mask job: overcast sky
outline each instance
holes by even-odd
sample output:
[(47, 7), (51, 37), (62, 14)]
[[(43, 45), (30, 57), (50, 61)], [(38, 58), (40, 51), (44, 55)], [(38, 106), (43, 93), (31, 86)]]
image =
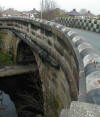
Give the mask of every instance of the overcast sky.
[[(74, 8), (78, 10), (78, 11), (83, 8), (87, 9), (96, 14), (100, 14), (100, 0), (55, 0), (60, 8), (64, 9), (68, 11), (72, 10)], [(40, 1), (42, 0), (0, 0), (0, 5), (5, 7), (6, 8), (13, 8), (19, 10), (30, 10), (34, 8), (38, 9), (39, 11), (40, 7)]]

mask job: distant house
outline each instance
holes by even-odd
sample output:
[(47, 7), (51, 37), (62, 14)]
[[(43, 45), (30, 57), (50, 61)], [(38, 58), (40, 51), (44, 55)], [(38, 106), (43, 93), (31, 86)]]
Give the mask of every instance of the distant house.
[(31, 17), (38, 17), (39, 12), (35, 9), (34, 9), (30, 11), (26, 11), (20, 12), (11, 8), (8, 9), (4, 11), (0, 14), (1, 17), (5, 17), (18, 16), (30, 18)]
[(69, 16), (74, 17), (80, 17), (82, 15), (80, 13), (76, 11), (76, 9), (71, 10), (73, 11), (67, 12), (68, 17)]
[(1, 16), (4, 17), (16, 16), (20, 16), (21, 13), (18, 11), (10, 8), (6, 10), (1, 13)]
[(97, 15), (97, 18), (100, 18), (100, 15)]
[(34, 9), (29, 11), (25, 11), (21, 12), (21, 16), (24, 17), (29, 17), (27, 18), (32, 17), (30, 18), (34, 17), (38, 17), (39, 13), (35, 8)]
[(95, 18), (97, 16), (93, 14), (89, 11), (81, 16), (84, 18)]
[(29, 14), (25, 12), (22, 12), (20, 16), (22, 17), (26, 17), (29, 18)]
[(39, 13), (39, 11), (37, 11), (34, 7), (33, 10), (31, 10), (27, 12), (29, 15), (29, 17), (38, 17)]

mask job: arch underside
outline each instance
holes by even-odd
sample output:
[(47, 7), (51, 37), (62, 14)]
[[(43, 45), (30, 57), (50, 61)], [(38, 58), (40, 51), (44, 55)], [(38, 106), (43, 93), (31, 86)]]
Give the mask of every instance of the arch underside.
[(36, 62), (35, 58), (33, 54), (33, 52), (29, 46), (23, 41), (22, 40), (18, 43), (17, 50), (16, 63), (20, 65), (21, 64), (36, 64)]
[(41, 80), (37, 63), (34, 55), (32, 50), (31, 49), (26, 43), (21, 40), (18, 44), (17, 51), (16, 64), (21, 65), (26, 65), (33, 64), (33, 65), (36, 69), (36, 71), (35, 72), (31, 72), (27, 74), (21, 75), (17, 75), (9, 77), (1, 78), (0, 81), (0, 90), (2, 90), (9, 95), (11, 99), (14, 103), (16, 108), (17, 114), (18, 112), (18, 117), (34, 117), (39, 114), (42, 115), (44, 115), (44, 104), (43, 93)]

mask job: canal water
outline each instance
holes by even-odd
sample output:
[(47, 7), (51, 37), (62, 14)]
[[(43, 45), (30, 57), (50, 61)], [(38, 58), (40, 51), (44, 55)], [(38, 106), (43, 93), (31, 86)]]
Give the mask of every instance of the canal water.
[[(36, 72), (32, 73), (24, 74), (22, 75), (2, 78), (0, 80), (0, 117), (34, 117), (39, 114), (39, 115), (43, 115), (44, 110), (43, 109), (44, 100), (43, 99), (42, 84), (39, 76), (38, 69)], [(39, 105), (41, 106), (38, 106)]]
[(0, 91), (0, 117), (18, 117), (16, 111), (15, 105), (14, 104), (10, 98), (10, 96), (4, 92), (2, 91)]

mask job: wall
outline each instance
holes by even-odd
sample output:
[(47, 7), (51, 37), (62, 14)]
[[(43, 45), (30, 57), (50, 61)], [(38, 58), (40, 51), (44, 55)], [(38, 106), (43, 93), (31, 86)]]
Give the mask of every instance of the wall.
[(17, 44), (19, 40), (20, 39), (16, 38), (16, 36), (10, 31), (6, 30), (2, 30), (1, 32), (0, 30), (0, 44), (1, 44), (0, 48), (1, 52), (2, 52), (6, 55), (11, 56), (11, 59), (12, 57), (15, 62), (16, 60), (17, 48)]
[[(100, 82), (98, 81), (100, 81), (99, 77), (100, 65), (99, 66), (100, 62), (100, 57), (99, 55), (92, 46), (83, 39), (78, 35), (74, 33), (76, 32), (70, 31), (69, 30), (68, 34), (70, 38), (79, 52), (82, 60), (83, 60), (84, 70), (85, 75), (86, 79), (86, 85), (87, 99), (88, 97), (87, 101), (91, 103), (100, 104), (100, 98), (99, 100), (100, 94), (100, 86), (99, 88)], [(94, 20), (83, 19), (67, 18), (56, 18), (56, 21), (61, 23), (61, 24), (65, 25), (69, 27), (81, 28), (87, 30), (93, 31), (94, 32), (98, 32), (99, 34), (100, 30), (100, 21)], [(80, 87), (82, 87), (82, 82), (80, 82)]]
[[(100, 55), (98, 55), (91, 45), (89, 43), (85, 42), (85, 40), (81, 38), (81, 37), (76, 34), (75, 33), (75, 32), (70, 31), (69, 30), (68, 35), (74, 44), (74, 45), (78, 50), (80, 54), (82, 61), (83, 61), (84, 69), (85, 70), (81, 71), (81, 75), (84, 71), (85, 75), (85, 79), (83, 80), (86, 80), (86, 87), (87, 97), (87, 101), (91, 103), (100, 104), (100, 89), (99, 84), (100, 86), (99, 82), (100, 78), (98, 77), (100, 77), (99, 72), (100, 74)], [(84, 85), (83, 83), (85, 82), (83, 81), (80, 82), (80, 86), (81, 88), (83, 84)]]
[(45, 61), (45, 64), (42, 62), (38, 55), (35, 54), (36, 59), (38, 64), (39, 69), (41, 78), (43, 91), (44, 97), (44, 104), (45, 108), (44, 106), (45, 116), (48, 117), (57, 117), (59, 116), (62, 109), (63, 108), (68, 108), (70, 107), (71, 99), (69, 89), (69, 85), (64, 74), (62, 70), (56, 69), (52, 67), (47, 63)]
[(56, 18), (55, 20), (60, 23), (68, 27), (78, 28), (81, 29), (88, 30), (94, 32), (100, 33), (100, 20), (84, 19), (80, 19), (72, 18)]

